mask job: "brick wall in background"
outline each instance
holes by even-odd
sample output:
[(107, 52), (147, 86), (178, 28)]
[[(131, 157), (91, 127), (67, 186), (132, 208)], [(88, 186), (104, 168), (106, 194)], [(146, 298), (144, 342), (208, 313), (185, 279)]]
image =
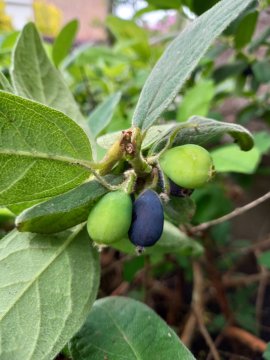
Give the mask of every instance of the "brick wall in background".
[[(29, 21), (33, 21), (34, 18), (33, 3), (43, 3), (57, 7), (61, 12), (61, 27), (70, 20), (76, 18), (80, 21), (80, 29), (77, 38), (77, 42), (98, 41), (103, 41), (106, 37), (106, 33), (102, 25), (104, 23), (107, 13), (109, 0), (4, 0), (6, 7), (6, 13), (11, 17), (12, 23), (15, 29), (21, 30), (24, 25)], [(47, 15), (45, 12), (44, 14), (45, 18)], [(46, 22), (49, 19), (45, 19)]]
[(80, 29), (77, 37), (77, 41), (81, 42), (92, 41), (101, 41), (106, 39), (106, 33), (101, 25), (98, 26), (97, 23), (104, 24), (105, 19), (107, 14), (108, 5), (107, 0), (44, 0), (44, 2), (55, 5), (57, 7), (62, 10), (63, 16), (63, 24), (64, 24), (72, 19), (77, 18), (80, 22)]

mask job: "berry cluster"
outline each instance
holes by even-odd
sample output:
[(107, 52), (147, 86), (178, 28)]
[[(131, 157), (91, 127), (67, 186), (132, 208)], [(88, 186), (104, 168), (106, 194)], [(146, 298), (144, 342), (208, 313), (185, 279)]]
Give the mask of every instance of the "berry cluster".
[[(120, 190), (114, 191), (107, 194), (96, 204), (90, 213), (88, 218), (87, 227), (89, 235), (96, 243), (107, 245), (120, 240), (128, 235), (131, 242), (137, 247), (141, 249), (154, 245), (160, 238), (163, 231), (164, 217), (164, 213), (160, 195), (155, 191), (146, 187), (136, 196), (136, 192), (131, 196), (127, 192)], [(189, 196), (193, 190), (206, 184), (211, 178), (214, 172), (212, 160), (209, 152), (200, 146), (191, 144), (175, 147), (165, 151), (161, 156), (159, 160), (162, 176), (168, 178), (169, 190), (167, 195), (182, 197)], [(134, 202), (132, 197), (136, 197)]]

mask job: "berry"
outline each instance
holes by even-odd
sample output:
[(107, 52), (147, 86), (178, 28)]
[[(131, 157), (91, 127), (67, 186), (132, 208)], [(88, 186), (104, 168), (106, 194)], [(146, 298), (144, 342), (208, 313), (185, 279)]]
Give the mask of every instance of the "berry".
[(181, 146), (175, 147), (168, 150), (160, 157), (160, 166), (163, 171), (172, 181), (178, 185), (187, 189), (193, 189), (198, 188), (206, 184), (211, 178), (213, 174), (213, 164), (212, 159), (210, 155), (207, 150), (200, 146), (193, 144), (189, 144)]
[(118, 191), (111, 192), (102, 197), (100, 201), (93, 208), (89, 215), (87, 223), (87, 229), (92, 240), (99, 244), (109, 244), (119, 240), (126, 236), (131, 223), (132, 213), (132, 202), (130, 196), (126, 193), (120, 190)]
[(162, 234), (163, 230), (164, 221), (164, 217), (163, 208), (159, 197), (157, 193), (152, 190), (147, 189), (143, 192), (135, 201), (133, 205), (132, 222), (128, 233), (130, 239), (133, 244), (139, 247), (148, 247), (154, 245), (158, 241)]

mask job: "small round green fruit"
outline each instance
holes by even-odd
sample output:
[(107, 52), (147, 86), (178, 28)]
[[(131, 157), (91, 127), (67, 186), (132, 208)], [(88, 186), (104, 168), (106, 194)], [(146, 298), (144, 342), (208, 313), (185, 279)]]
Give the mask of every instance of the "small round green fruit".
[(213, 161), (208, 151), (202, 147), (194, 144), (186, 144), (186, 145), (174, 147), (166, 151), (160, 158), (160, 166), (164, 173), (174, 182), (178, 185), (188, 189), (193, 189), (198, 188), (206, 184), (210, 180), (214, 173)]
[(102, 197), (100, 201), (94, 206), (89, 215), (87, 223), (87, 229), (92, 240), (99, 244), (107, 245), (119, 240), (127, 235), (131, 223), (132, 215), (132, 201), (129, 195), (123, 191), (117, 191), (111, 192)]

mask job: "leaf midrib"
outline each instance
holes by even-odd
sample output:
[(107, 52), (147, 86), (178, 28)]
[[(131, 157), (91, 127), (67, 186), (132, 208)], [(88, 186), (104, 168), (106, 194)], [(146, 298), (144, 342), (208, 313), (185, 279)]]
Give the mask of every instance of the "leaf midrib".
[(40, 152), (35, 151), (33, 152), (20, 150), (16, 150), (4, 148), (3, 148), (1, 149), (0, 150), (0, 155), (20, 156), (25, 157), (30, 157), (34, 159), (41, 159), (58, 161), (66, 163), (68, 163), (74, 166), (78, 166), (82, 167), (91, 171), (91, 162), (86, 160), (78, 159), (65, 156)]

